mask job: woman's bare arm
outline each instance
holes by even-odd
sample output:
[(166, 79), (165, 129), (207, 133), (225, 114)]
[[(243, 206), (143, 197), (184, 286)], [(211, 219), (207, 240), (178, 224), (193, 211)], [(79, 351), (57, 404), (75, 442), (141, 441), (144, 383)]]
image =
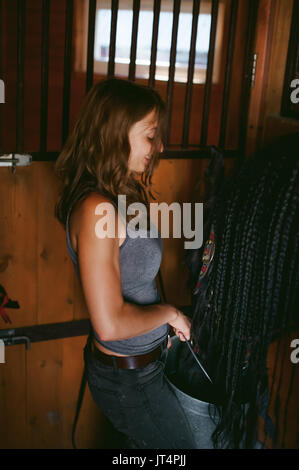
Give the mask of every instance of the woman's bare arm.
[(81, 205), (79, 217), (79, 228), (77, 236), (77, 247), (82, 287), (93, 327), (102, 341), (111, 341), (125, 339), (146, 333), (166, 323), (183, 330), (189, 340), (190, 323), (188, 319), (173, 306), (166, 304), (157, 304), (146, 306), (140, 306), (124, 301), (121, 290), (121, 278), (119, 260), (119, 241), (117, 229), (118, 218), (115, 208), (111, 205), (111, 211), (105, 217), (108, 223), (115, 223), (116, 236), (112, 238), (99, 238), (96, 234), (95, 226), (102, 216), (95, 214), (96, 206), (102, 202), (108, 202), (108, 200), (99, 195), (90, 195)]

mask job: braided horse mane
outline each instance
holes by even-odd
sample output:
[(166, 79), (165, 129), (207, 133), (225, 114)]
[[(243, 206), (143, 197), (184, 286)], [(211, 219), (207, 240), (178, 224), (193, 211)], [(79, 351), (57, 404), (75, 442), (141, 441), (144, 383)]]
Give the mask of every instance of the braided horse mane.
[[(285, 447), (287, 409), (296, 388), (298, 397), (298, 367), (290, 363), (290, 334), (299, 327), (299, 316), (295, 308), (299, 303), (299, 249), (298, 245), (299, 197), (299, 134), (284, 137), (258, 152), (232, 171), (228, 177), (224, 179), (223, 158), (218, 149), (213, 149), (211, 163), (205, 176), (206, 194), (204, 205), (204, 241), (208, 240), (212, 226), (215, 234), (215, 254), (199, 289), (195, 288), (202, 265), (203, 248), (185, 251), (185, 260), (189, 270), (188, 286), (192, 293), (192, 313), (191, 338), (210, 371), (215, 385), (221, 392), (223, 400), (219, 408), (220, 420), (212, 437), (215, 448), (253, 448), (257, 438), (257, 426), (259, 414), (267, 421), (270, 402), (275, 404), (275, 424), (271, 437), (271, 446)], [(287, 367), (291, 370), (284, 410), (279, 409), (283, 370)], [(272, 378), (267, 372), (267, 357), (276, 339)], [(263, 439), (265, 443), (270, 428), (265, 426)]]

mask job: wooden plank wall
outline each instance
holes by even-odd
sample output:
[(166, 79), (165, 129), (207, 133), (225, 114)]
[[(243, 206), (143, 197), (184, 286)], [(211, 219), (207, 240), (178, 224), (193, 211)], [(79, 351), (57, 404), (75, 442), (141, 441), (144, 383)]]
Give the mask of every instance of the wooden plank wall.
[(255, 86), (252, 91), (251, 101), (249, 115), (249, 120), (247, 142), (247, 155), (251, 153), (257, 148), (262, 148), (263, 145), (271, 142), (274, 138), (291, 133), (299, 132), (299, 121), (295, 119), (287, 118), (280, 116), (281, 104), (291, 25), (293, 5), (294, 0), (264, 0), (260, 2), (259, 15), (259, 21), (256, 39), (255, 50), (258, 56)]
[[(20, 302), (20, 310), (6, 309), (14, 327), (87, 318), (88, 314), (82, 292), (66, 250), (65, 232), (54, 216), (54, 207), (59, 191), (59, 184), (53, 170), (53, 162), (34, 162), (30, 167), (18, 168), (14, 175), (6, 168), (0, 168), (0, 284), (4, 285), (10, 298)], [(71, 448), (71, 429), (83, 366), (82, 351), (86, 341), (84, 337), (34, 343), (28, 351), (21, 345), (6, 348), (6, 363), (0, 365), (0, 448)], [(25, 99), (25, 151), (39, 150), (41, 19), (41, 2), (27, 0)], [(65, 4), (59, 0), (51, 0), (51, 17), (48, 134), (48, 151), (57, 151), (61, 148), (64, 20)], [(161, 161), (153, 180), (155, 189), (160, 193), (157, 201), (173, 202), (187, 202), (200, 199), (194, 188), (208, 164), (208, 160), (191, 160), (175, 159)], [(4, 1), (3, 50), (3, 78), (6, 84), (6, 105), (2, 108), (4, 144), (4, 150), (8, 152), (15, 148), (16, 72), (16, 0)], [(87, 390), (84, 399), (77, 432), (77, 446), (83, 448), (117, 448), (120, 437), (97, 408)], [(188, 303), (190, 295), (185, 288), (187, 271), (182, 263), (184, 245), (180, 239), (164, 240), (162, 270), (168, 302), (180, 305)], [(238, 133), (238, 119), (241, 91), (242, 53), (244, 46), (247, 2), (242, 2), (239, 12), (233, 76), (234, 90), (231, 96), (227, 136), (227, 148), (236, 148)], [(208, 138), (208, 144), (217, 144), (221, 109), (221, 96), (224, 66), (219, 86), (213, 85)], [(74, 122), (85, 93), (85, 74), (73, 71), (71, 87), (71, 127)], [(176, 84), (174, 92), (174, 118), (172, 123), (171, 140), (175, 142), (181, 139), (182, 123), (181, 119), (184, 99), (184, 84)], [(193, 144), (198, 143), (203, 97), (203, 86), (194, 86), (190, 139)], [(166, 82), (157, 86), (162, 95), (166, 96)], [(75, 45), (80, 36), (74, 23)], [(226, 169), (232, 165), (232, 160), (226, 160)], [(1, 319), (0, 329), (7, 328)]]

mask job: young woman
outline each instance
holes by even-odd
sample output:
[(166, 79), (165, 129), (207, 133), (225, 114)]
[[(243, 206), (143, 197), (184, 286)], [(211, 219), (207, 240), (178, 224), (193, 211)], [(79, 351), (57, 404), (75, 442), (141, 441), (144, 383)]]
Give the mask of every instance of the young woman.
[[(230, 176), (220, 188), (219, 184), (221, 171), (217, 171), (208, 179), (217, 181), (217, 188), (212, 186), (205, 205), (208, 209), (204, 214), (205, 226), (206, 252), (201, 260), (204, 248), (186, 253), (187, 262), (190, 268), (190, 278), (193, 291), (191, 336), (202, 360), (213, 381), (213, 387), (204, 378), (199, 382), (200, 373), (194, 375), (193, 390), (198, 382), (197, 390), (199, 399), (217, 404), (220, 419), (216, 419), (212, 438), (213, 446), (223, 448), (254, 448), (256, 443), (258, 414), (264, 418), (268, 435), (273, 439), (271, 444), (276, 445), (277, 431), (281, 430), (282, 442), (285, 435), (285, 422), (271, 423), (267, 414), (267, 402), (271, 400), (274, 382), (279, 383), (278, 392), (281, 385), (282, 376), (277, 376), (277, 360), (292, 369), (287, 405), (292, 394), (297, 395), (295, 374), (299, 369), (290, 362), (290, 342), (288, 333), (299, 328), (298, 306), (299, 302), (299, 239), (298, 232), (299, 210), (299, 134), (286, 137), (259, 152)], [(270, 344), (278, 337), (274, 373), (270, 383), (267, 371), (267, 356)], [(279, 417), (279, 397), (276, 396), (276, 412)], [(181, 379), (187, 381), (188, 377), (181, 373)], [(213, 245), (214, 257), (210, 256)], [(269, 386), (269, 400), (266, 392)], [(180, 345), (185, 350), (185, 343)], [(189, 378), (192, 372), (189, 368)]]
[[(117, 79), (109, 79), (95, 84), (86, 97), (74, 129), (56, 163), (56, 171), (63, 183), (61, 197), (56, 207), (56, 215), (59, 221), (66, 226), (68, 249), (80, 279), (92, 325), (92, 333), (89, 337), (84, 352), (84, 356), (90, 390), (98, 406), (118, 430), (126, 435), (138, 448), (190, 448), (194, 446), (191, 430), (179, 403), (164, 378), (164, 362), (170, 325), (183, 341), (181, 331), (188, 340), (190, 336), (190, 320), (173, 306), (162, 303), (154, 280), (160, 267), (162, 252), (162, 242), (160, 234), (158, 238), (150, 237), (153, 226), (150, 220), (149, 199), (152, 174), (157, 165), (162, 146), (165, 112), (163, 101), (155, 91), (128, 81)], [(118, 195), (126, 196), (127, 205), (141, 201), (147, 209), (147, 233), (136, 238), (127, 224), (130, 218), (121, 217), (117, 210)], [(104, 216), (107, 226), (115, 228), (114, 235), (105, 237), (98, 230)]]

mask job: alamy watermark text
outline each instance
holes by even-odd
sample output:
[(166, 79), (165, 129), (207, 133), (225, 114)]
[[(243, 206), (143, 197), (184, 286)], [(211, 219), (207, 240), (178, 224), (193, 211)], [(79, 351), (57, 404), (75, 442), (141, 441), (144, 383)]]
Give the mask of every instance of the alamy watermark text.
[[(130, 238), (159, 238), (158, 229), (159, 213), (161, 217), (161, 226), (160, 233), (162, 238), (170, 238), (170, 211), (172, 214), (172, 228), (173, 238), (182, 238), (181, 228), (183, 231), (183, 237), (193, 241), (184, 241), (184, 248), (189, 249), (197, 249), (201, 247), (203, 242), (203, 203), (195, 203), (194, 220), (194, 230), (192, 230), (192, 222), (191, 203), (183, 203), (181, 208), (181, 204), (174, 202), (169, 205), (165, 202), (159, 203), (150, 203), (150, 216), (151, 226), (147, 227), (147, 207), (142, 203), (137, 202), (129, 204), (126, 210), (126, 195), (118, 195), (118, 217), (125, 221), (127, 215), (136, 215), (127, 223), (127, 233)], [(98, 203), (95, 209), (95, 215), (99, 215), (103, 216), (95, 223), (95, 233), (98, 238), (114, 238), (116, 230), (113, 215), (113, 205), (109, 202)], [(120, 237), (120, 224), (118, 224), (118, 237)]]
[(293, 79), (290, 86), (292, 87), (290, 88), (294, 88), (290, 96), (291, 102), (294, 104), (298, 104), (299, 102), (299, 79)]

